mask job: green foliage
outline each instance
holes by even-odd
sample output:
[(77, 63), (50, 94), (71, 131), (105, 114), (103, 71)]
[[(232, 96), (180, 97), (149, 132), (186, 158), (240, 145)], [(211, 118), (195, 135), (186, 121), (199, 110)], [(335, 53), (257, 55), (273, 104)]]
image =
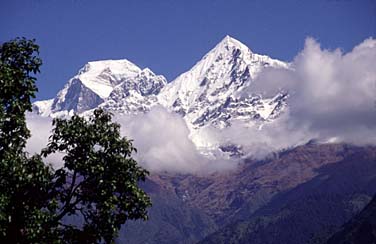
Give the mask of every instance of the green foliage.
[(38, 58), (39, 48), (34, 41), (24, 39), (16, 39), (0, 46), (0, 107), (0, 153), (5, 153), (11, 150), (20, 153), (24, 147), (26, 140), (30, 134), (26, 126), (25, 115), (25, 111), (31, 111), (32, 105), (30, 99), (35, 97), (36, 88), (35, 83), (36, 78), (30, 75), (39, 73), (39, 68), (42, 62), (40, 58)]
[[(65, 164), (63, 168), (56, 171), (56, 180), (66, 184), (62, 184), (57, 199), (63, 204), (57, 219), (64, 215), (81, 214), (85, 220), (83, 228), (86, 236), (91, 235), (96, 240), (103, 238), (107, 242), (111, 242), (122, 224), (129, 219), (147, 219), (146, 209), (150, 204), (150, 200), (144, 191), (137, 186), (137, 182), (146, 178), (147, 171), (138, 166), (136, 161), (130, 156), (135, 150), (130, 141), (120, 136), (120, 125), (111, 122), (111, 116), (102, 110), (95, 110), (93, 116), (88, 120), (76, 115), (69, 120), (57, 119), (53, 120), (54, 130), (49, 145), (43, 152), (44, 156), (57, 152), (65, 153), (64, 160)], [(70, 226), (70, 234), (81, 234), (76, 227)]]
[[(55, 119), (53, 123), (54, 129), (48, 145), (40, 155), (28, 156), (24, 149), (30, 133), (26, 126), (25, 111), (31, 111), (32, 105), (30, 99), (35, 96), (36, 89), (34, 74), (38, 73), (41, 62), (38, 56), (38, 46), (32, 41), (24, 39), (16, 39), (0, 46), (0, 186), (0, 243), (86, 243), (113, 242), (122, 224), (131, 219), (147, 219), (147, 209), (151, 204), (149, 197), (138, 186), (139, 180), (144, 181), (148, 172), (137, 165), (131, 154), (136, 151), (131, 142), (120, 135), (120, 126), (112, 122), (110, 114), (102, 110), (96, 110), (91, 118), (85, 119), (75, 115), (70, 119)], [(64, 166), (56, 170), (44, 164), (42, 158), (57, 152), (64, 153)], [(83, 218), (83, 224), (74, 223), (73, 217)]]
[(0, 237), (5, 238), (10, 243), (20, 242), (23, 237), (27, 236), (30, 241), (44, 232), (42, 225), (47, 221), (49, 214), (46, 210), (50, 207), (48, 202), (49, 196), (49, 190), (53, 176), (51, 169), (43, 163), (40, 156), (36, 156), (29, 158), (23, 150), (30, 133), (26, 126), (25, 111), (31, 111), (32, 106), (30, 98), (34, 96), (37, 89), (35, 85), (35, 79), (32, 75), (38, 73), (42, 61), (37, 57), (38, 51), (38, 46), (32, 41), (24, 39), (16, 39), (0, 46), (0, 170)]

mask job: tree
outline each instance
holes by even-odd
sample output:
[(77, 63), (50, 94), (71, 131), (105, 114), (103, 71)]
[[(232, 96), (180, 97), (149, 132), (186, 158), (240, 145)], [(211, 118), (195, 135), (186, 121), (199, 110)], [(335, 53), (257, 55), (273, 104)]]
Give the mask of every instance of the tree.
[[(147, 209), (151, 204), (149, 197), (138, 185), (138, 181), (144, 181), (148, 172), (140, 167), (132, 157), (132, 153), (136, 151), (131, 142), (120, 135), (120, 126), (112, 121), (110, 114), (102, 110), (96, 110), (90, 118), (83, 118), (76, 115), (69, 119), (53, 119), (53, 133), (47, 146), (40, 155), (28, 156), (24, 149), (30, 133), (26, 126), (25, 111), (31, 111), (32, 105), (30, 99), (35, 96), (36, 88), (34, 74), (38, 73), (41, 62), (38, 56), (38, 46), (32, 41), (24, 39), (16, 39), (0, 46), (0, 206), (0, 242), (11, 243), (86, 243), (113, 242), (122, 224), (131, 219), (147, 219)], [(62, 168), (55, 169), (43, 163), (43, 157), (62, 151), (64, 164)], [(83, 219), (81, 224), (73, 221), (73, 217)]]
[(111, 115), (100, 109), (94, 111), (94, 115), (88, 120), (76, 115), (69, 120), (57, 119), (53, 120), (54, 130), (48, 146), (43, 152), (44, 157), (57, 151), (65, 153), (64, 159), (65, 167), (56, 171), (56, 182), (60, 182), (57, 197), (62, 206), (53, 220), (60, 224), (63, 216), (79, 213), (85, 221), (82, 231), (73, 225), (66, 225), (63, 233), (64, 239), (82, 240), (88, 237), (90, 243), (103, 239), (108, 243), (111, 242), (122, 224), (129, 219), (147, 218), (146, 208), (150, 205), (150, 201), (144, 191), (137, 186), (137, 182), (146, 178), (147, 171), (138, 166), (135, 160), (130, 156), (135, 150), (130, 141), (120, 136), (120, 125), (111, 122)]
[(8, 243), (14, 243), (21, 242), (23, 236), (27, 236), (32, 239), (42, 232), (41, 224), (47, 221), (48, 212), (43, 210), (48, 208), (48, 193), (53, 175), (51, 169), (42, 162), (41, 157), (37, 155), (30, 158), (29, 159), (24, 151), (25, 143), (30, 134), (26, 126), (25, 111), (31, 111), (32, 106), (30, 98), (35, 96), (37, 89), (35, 85), (36, 78), (31, 75), (38, 73), (41, 61), (38, 57), (38, 46), (32, 41), (24, 39), (17, 39), (0, 45), (0, 159), (0, 235), (1, 239), (6, 239)]

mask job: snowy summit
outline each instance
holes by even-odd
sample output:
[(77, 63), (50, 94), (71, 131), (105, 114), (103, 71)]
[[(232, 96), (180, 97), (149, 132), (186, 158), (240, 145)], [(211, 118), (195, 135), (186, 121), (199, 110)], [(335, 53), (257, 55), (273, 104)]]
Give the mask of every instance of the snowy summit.
[(147, 112), (155, 105), (163, 106), (170, 111), (180, 114), (184, 118), (191, 133), (191, 140), (199, 146), (200, 129), (210, 125), (220, 129), (231, 126), (232, 122), (238, 120), (248, 123), (262, 123), (274, 120), (283, 110), (286, 106), (286, 94), (280, 94), (271, 98), (262, 98), (259, 94), (241, 95), (242, 91), (250, 85), (261, 71), (266, 67), (288, 68), (288, 64), (264, 55), (255, 54), (244, 44), (229, 36), (227, 36), (220, 42), (189, 70), (185, 72), (169, 83), (162, 75), (156, 75), (149, 68), (142, 69), (127, 60), (109, 60), (89, 62), (73, 77), (67, 83), (54, 99), (34, 102), (34, 111), (41, 115), (53, 117), (71, 115), (75, 113), (89, 113), (93, 108), (101, 107), (114, 113), (134, 114)]

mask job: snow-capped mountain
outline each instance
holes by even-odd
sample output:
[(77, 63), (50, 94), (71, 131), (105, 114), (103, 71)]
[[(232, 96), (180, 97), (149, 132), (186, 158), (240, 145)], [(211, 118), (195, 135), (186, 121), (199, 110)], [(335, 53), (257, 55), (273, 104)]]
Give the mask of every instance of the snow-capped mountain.
[(265, 67), (289, 68), (288, 64), (264, 55), (255, 54), (246, 46), (233, 38), (227, 36), (212, 49), (195, 65), (189, 70), (168, 84), (163, 76), (154, 74), (149, 68), (142, 69), (127, 60), (110, 60), (90, 62), (83, 67), (64, 87), (54, 99), (34, 102), (34, 111), (43, 116), (49, 116), (53, 117), (70, 115), (74, 113), (89, 113), (93, 108), (101, 107), (114, 113), (134, 114), (148, 112), (154, 105), (159, 105), (179, 114), (184, 118), (191, 133), (190, 138), (197, 146), (204, 151), (221, 148), (223, 152), (237, 145), (210, 144), (201, 134), (201, 130), (207, 126), (213, 126), (220, 129), (231, 126), (232, 122), (239, 120), (251, 124), (273, 121), (286, 106), (287, 94), (278, 94), (274, 97), (264, 98), (257, 94), (248, 93), (250, 85)]
[(68, 82), (55, 98), (49, 100), (34, 102), (34, 111), (43, 116), (50, 116), (54, 117), (59, 116), (70, 115), (74, 113), (82, 113), (100, 106), (113, 110), (117, 110), (121, 108), (122, 112), (141, 111), (146, 111), (145, 107), (149, 106), (157, 101), (155, 96), (167, 82), (163, 76), (157, 76), (148, 68), (142, 70), (137, 66), (129, 61), (125, 60), (109, 60), (89, 62), (72, 78)]
[(274, 98), (264, 100), (256, 94), (250, 94), (248, 98), (241, 96), (241, 91), (249, 85), (263, 68), (268, 66), (284, 68), (289, 67), (286, 63), (276, 60), (264, 55), (255, 54), (246, 46), (233, 38), (226, 36), (219, 44), (208, 53), (192, 68), (188, 71), (182, 74), (164, 88), (159, 97), (160, 103), (174, 111), (183, 115), (189, 123), (195, 128), (202, 126), (209, 123), (222, 128), (230, 125), (230, 119), (244, 119), (248, 120), (261, 119), (267, 119), (277, 113), (276, 109), (280, 108), (285, 96), (281, 94)]

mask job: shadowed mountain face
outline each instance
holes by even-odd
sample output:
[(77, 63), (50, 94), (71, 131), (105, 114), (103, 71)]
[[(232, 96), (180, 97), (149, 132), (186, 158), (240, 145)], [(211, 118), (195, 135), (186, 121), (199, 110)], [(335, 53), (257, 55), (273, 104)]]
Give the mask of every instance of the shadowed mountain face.
[(328, 164), (319, 168), (316, 176), (292, 189), (277, 195), (267, 204), (250, 215), (245, 211), (243, 217), (235, 221), (204, 239), (201, 243), (308, 243), (324, 243), (339, 227), (362, 209), (369, 201), (376, 191), (374, 187), (376, 180), (376, 161), (374, 148), (362, 148), (347, 147), (337, 153), (343, 158), (334, 164)]
[(148, 180), (143, 186), (151, 197), (153, 206), (149, 209), (149, 220), (145, 222), (142, 221), (130, 222), (125, 225), (119, 236), (117, 243), (137, 243), (141, 244), (146, 243), (195, 243), (217, 229), (216, 225), (212, 219), (201, 210), (187, 205), (183, 200), (178, 197), (172, 189), (167, 188), (163, 185), (153, 181)]
[(376, 191), (374, 187), (376, 180), (376, 147), (356, 147), (344, 145), (316, 145), (312, 144), (295, 148), (265, 161), (248, 161), (241, 165), (234, 171), (209, 175), (179, 175), (165, 174), (151, 175), (144, 187), (151, 194), (154, 204), (150, 211), (150, 221), (127, 224), (119, 240), (134, 243), (195, 243), (200, 241), (206, 243), (324, 243), (346, 222), (366, 206)]
[(357, 215), (344, 225), (339, 232), (334, 235), (328, 240), (327, 244), (372, 244), (376, 243), (376, 197), (374, 197), (370, 203)]

